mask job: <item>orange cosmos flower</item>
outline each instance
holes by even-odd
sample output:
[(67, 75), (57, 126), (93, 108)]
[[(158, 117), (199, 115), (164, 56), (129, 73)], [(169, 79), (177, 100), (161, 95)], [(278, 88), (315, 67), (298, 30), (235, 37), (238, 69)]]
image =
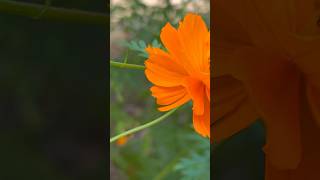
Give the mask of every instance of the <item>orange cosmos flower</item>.
[(215, 63), (213, 80), (214, 86), (213, 93), (213, 139), (217, 141), (228, 137), (249, 125), (258, 118), (262, 117), (266, 127), (266, 144), (265, 148), (266, 166), (266, 180), (301, 180), (306, 179), (311, 180), (320, 179), (319, 167), (320, 155), (320, 131), (319, 127), (320, 117), (320, 33), (316, 17), (317, 13), (314, 0), (222, 0), (211, 3), (214, 8), (212, 17), (215, 30), (214, 56)]
[(179, 25), (177, 30), (168, 23), (163, 27), (160, 36), (162, 42), (168, 51), (164, 51), (158, 48), (149, 47), (145, 49), (149, 53), (149, 57), (145, 62), (146, 69), (145, 72), (147, 79), (155, 85), (151, 87), (152, 96), (156, 97), (156, 102), (160, 105), (159, 110), (162, 111), (167, 111), (182, 105), (191, 100), (193, 103), (193, 124), (196, 131), (203, 136), (207, 136), (210, 137), (210, 33), (201, 17), (190, 12)]
[(116, 143), (118, 146), (122, 146), (126, 144), (129, 138), (128, 136), (124, 136), (120, 138), (116, 141)]

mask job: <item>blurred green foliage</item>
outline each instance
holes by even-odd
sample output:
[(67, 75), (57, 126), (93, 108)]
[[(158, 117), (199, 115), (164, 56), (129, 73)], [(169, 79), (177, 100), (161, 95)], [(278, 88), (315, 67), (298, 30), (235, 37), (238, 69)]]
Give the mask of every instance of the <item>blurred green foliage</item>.
[[(137, 41), (139, 42), (134, 41), (126, 42), (125, 41), (124, 46), (127, 46), (129, 49), (130, 50), (138, 52), (138, 55), (144, 58), (148, 58), (148, 54), (145, 50), (147, 46), (147, 43), (145, 41), (141, 40)], [(159, 43), (157, 39), (154, 39), (149, 45), (155, 48), (159, 48), (163, 49), (163, 48), (160, 42)]]
[[(140, 180), (159, 179), (190, 179), (205, 180), (209, 179), (210, 169), (210, 165), (209, 140), (199, 136), (193, 129), (192, 120), (192, 105), (189, 103), (182, 107), (167, 119), (159, 124), (155, 126), (137, 133), (130, 137), (127, 143), (121, 146), (116, 144), (110, 144), (110, 152), (111, 160), (110, 165), (111, 175), (111, 179), (136, 179)], [(111, 41), (114, 33), (121, 31), (126, 35), (111, 42), (111, 46), (120, 46), (120, 56), (113, 56), (110, 58), (130, 63), (142, 65), (146, 59), (147, 55), (144, 49), (149, 45), (162, 48), (159, 37), (161, 28), (168, 22), (175, 26), (184, 16), (188, 12), (187, 7), (191, 3), (195, 3), (191, 0), (184, 1), (180, 6), (174, 5), (168, 0), (162, 1), (161, 6), (149, 6), (138, 0), (129, 0), (120, 5), (111, 4)], [(163, 114), (158, 111), (155, 101), (149, 90), (151, 84), (146, 79), (143, 71), (137, 70), (118, 69), (110, 68), (111, 84), (110, 94), (111, 130), (111, 136), (150, 121)], [(209, 12), (198, 12), (207, 20), (209, 19)], [(209, 1), (201, 0), (205, 3), (209, 6)]]

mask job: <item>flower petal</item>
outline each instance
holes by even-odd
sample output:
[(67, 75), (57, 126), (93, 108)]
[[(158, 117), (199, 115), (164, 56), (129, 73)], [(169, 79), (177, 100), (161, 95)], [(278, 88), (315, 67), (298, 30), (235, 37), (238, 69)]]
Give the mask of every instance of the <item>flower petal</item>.
[(206, 100), (205, 98), (204, 103), (204, 113), (202, 115), (198, 115), (194, 113), (193, 114), (193, 121), (194, 129), (201, 135), (205, 137), (209, 137), (210, 139), (210, 103), (207, 98)]
[(215, 44), (214, 42), (212, 46), (213, 54), (213, 65), (212, 70), (211, 77), (218, 77), (223, 76), (230, 75), (231, 69), (230, 71), (230, 66), (232, 66), (232, 54), (234, 54), (235, 50), (242, 47), (244, 47), (247, 45), (236, 42), (231, 41), (226, 38), (227, 39), (221, 40), (215, 40)]
[(152, 97), (153, 95), (156, 99), (157, 104), (162, 105), (169, 105), (174, 103), (186, 95), (187, 92), (185, 88), (181, 86), (173, 87), (166, 87), (154, 86), (150, 88), (150, 89), (152, 93)]
[(221, 119), (225, 116), (232, 112), (245, 100), (247, 95), (246, 94), (242, 85), (241, 82), (235, 79), (230, 76), (223, 76), (221, 77), (213, 78), (213, 110), (212, 108), (213, 123), (220, 120)]
[(246, 99), (240, 104), (239, 105), (233, 112), (226, 115), (221, 119), (215, 123), (211, 124), (212, 132), (212, 137), (214, 142), (218, 142), (227, 138), (237, 133), (241, 130), (247, 127), (259, 118), (259, 116), (252, 104), (248, 99)]
[(162, 30), (160, 37), (162, 42), (174, 59), (188, 71), (188, 73), (193, 74), (197, 72), (209, 72), (210, 58), (210, 34), (204, 22), (200, 16), (190, 13), (189, 13), (180, 24), (178, 30), (172, 27), (168, 22)]
[(193, 112), (197, 115), (202, 115), (204, 112), (204, 99), (206, 98), (205, 93), (205, 88), (204, 84), (200, 81), (196, 79), (192, 78), (186, 78), (184, 82), (184, 86), (185, 86), (189, 94), (192, 99), (193, 103)]
[(180, 94), (184, 94), (186, 91), (184, 87), (183, 86), (167, 87), (156, 86), (152, 86), (150, 89), (151, 93), (152, 91), (152, 96), (156, 98), (165, 98), (173, 96)]
[(145, 72), (146, 76), (150, 82), (151, 81), (154, 84), (160, 86), (169, 87), (181, 85), (183, 78), (187, 75), (185, 70), (180, 65), (176, 64), (168, 54), (159, 49), (153, 48), (149, 48), (145, 49), (147, 50), (149, 54), (149, 58), (145, 63), (146, 68)]
[(285, 170), (279, 169), (274, 166), (270, 162), (270, 160), (266, 159), (266, 180), (298, 180), (307, 179), (313, 180), (320, 179), (319, 167), (320, 157), (320, 144), (314, 141), (320, 139), (320, 134), (319, 127), (313, 119), (306, 97), (301, 102), (302, 106), (301, 107), (301, 129), (302, 145), (303, 149), (302, 153), (302, 158), (297, 168), (293, 169)]
[(175, 72), (175, 73), (183, 75), (187, 75), (187, 73), (183, 67), (175, 62), (177, 61), (175, 60), (166, 52), (165, 52), (159, 48), (147, 47), (146, 49), (147, 53), (148, 51), (149, 57), (147, 61), (157, 65), (160, 67), (164, 68), (171, 72)]
[(237, 95), (244, 91), (244, 88), (242, 83), (238, 80), (229, 75), (225, 76), (222, 76), (214, 78), (212, 78), (213, 84), (213, 101), (214, 103), (218, 103), (222, 101), (228, 100), (236, 95)]
[(244, 93), (240, 93), (231, 97), (231, 98), (221, 102), (217, 103), (214, 103), (213, 101), (212, 117), (213, 115), (213, 123), (215, 123), (218, 121), (222, 121), (224, 117), (231, 113), (233, 113), (235, 109), (239, 107), (244, 100), (246, 99), (246, 95)]
[(266, 156), (274, 166), (280, 169), (287, 169), (296, 168), (300, 161), (301, 155), (300, 126), (299, 118), (300, 76), (299, 72), (293, 64), (292, 64), (283, 57), (276, 54), (268, 54), (258, 49), (252, 48), (240, 49), (234, 56), (236, 64), (235, 64), (238, 77), (241, 79), (248, 89), (249, 94), (263, 118), (265, 122), (267, 131), (267, 144), (265, 148)]
[(161, 111), (168, 111), (184, 104), (190, 100), (190, 96), (186, 93), (184, 96), (175, 102), (167, 106), (159, 107), (158, 110)]
[(315, 0), (297, 0), (293, 1), (295, 2), (295, 33), (303, 35), (314, 35), (318, 28), (317, 25), (316, 21), (317, 22), (315, 10)]
[(173, 78), (170, 76), (166, 74), (161, 71), (158, 71), (147, 69), (145, 70), (145, 74), (148, 80), (154, 84), (159, 86), (168, 87), (172, 87), (181, 85), (181, 80), (177, 78)]
[(292, 180), (292, 176), (289, 170), (280, 170), (276, 168), (273, 166), (272, 165), (268, 159), (266, 159), (265, 162), (265, 179), (268, 180)]
[(205, 23), (202, 19), (201, 16), (190, 13), (188, 14), (187, 14), (182, 22), (180, 22), (178, 30), (179, 35), (182, 47), (184, 51), (188, 53), (188, 59), (187, 59), (192, 66), (198, 71), (202, 72), (208, 70), (209, 63), (210, 57), (210, 34), (207, 28)]
[[(216, 9), (220, 8), (219, 9), (230, 17), (239, 27), (233, 29), (230, 34), (235, 34), (239, 32), (246, 35), (244, 41), (248, 42), (260, 48), (265, 49), (277, 51), (283, 51), (283, 41), (278, 38), (281, 36), (274, 32), (282, 31), (289, 32), (283, 29), (286, 28), (287, 30), (287, 24), (284, 24), (288, 18), (287, 14), (287, 9), (280, 11), (283, 6), (287, 1), (282, 1), (272, 0), (268, 1), (250, 0), (225, 0), (221, 1), (216, 1)], [(216, 19), (224, 19), (223, 14), (216, 14)], [(270, 29), (270, 19), (274, 20), (273, 24)], [(281, 17), (276, 17), (281, 13)], [(279, 29), (273, 29), (273, 27), (277, 27)], [(268, 13), (271, 11), (273, 13)]]
[(319, 127), (320, 125), (320, 92), (316, 87), (309, 83), (307, 86), (306, 91), (309, 105), (313, 115), (313, 120), (314, 118), (317, 123)]
[[(211, 8), (211, 18), (210, 18), (212, 26), (215, 27), (210, 31), (213, 31), (214, 35), (214, 42), (212, 46), (215, 48), (216, 45), (220, 46), (221, 42), (236, 42), (242, 44), (250, 45), (252, 42), (248, 33), (237, 19), (223, 7), (228, 5), (231, 6), (233, 5), (231, 3), (226, 1), (227, 0), (221, 1), (216, 1), (218, 0), (210, 2)], [(215, 56), (218, 51), (214, 51), (213, 55)], [(234, 9), (238, 9), (239, 8), (234, 8), (234, 5), (233, 7)], [(236, 34), (235, 32), (236, 29)]]
[(185, 51), (183, 50), (181, 42), (179, 38), (179, 34), (177, 30), (168, 23), (162, 28), (160, 38), (165, 47), (167, 48), (169, 53), (173, 58), (176, 62), (178, 64), (182, 66), (189, 74), (192, 74), (197, 71), (194, 68), (187, 59), (188, 59), (188, 57)]

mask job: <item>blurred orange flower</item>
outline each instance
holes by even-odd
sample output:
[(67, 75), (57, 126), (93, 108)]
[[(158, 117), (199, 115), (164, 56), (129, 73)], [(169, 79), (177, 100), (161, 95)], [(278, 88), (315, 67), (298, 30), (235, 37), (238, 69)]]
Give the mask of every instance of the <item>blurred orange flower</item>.
[(124, 136), (120, 138), (116, 141), (116, 143), (118, 146), (122, 146), (126, 144), (129, 138), (128, 136)]
[(193, 124), (196, 131), (203, 136), (210, 137), (210, 33), (201, 17), (201, 16), (190, 13), (188, 13), (182, 22), (181, 21), (177, 30), (168, 23), (163, 27), (160, 36), (162, 42), (168, 51), (164, 51), (158, 48), (149, 47), (145, 49), (149, 53), (149, 57), (145, 62), (146, 67), (145, 74), (148, 80), (154, 84), (151, 88), (152, 95), (156, 98), (156, 103), (162, 106), (158, 108), (161, 111), (167, 111), (177, 107), (191, 100), (193, 103)]
[(319, 167), (320, 157), (320, 143), (318, 143), (320, 136), (319, 126), (320, 120), (320, 31), (317, 25), (315, 0), (223, 0), (221, 1), (213, 1), (212, 21), (214, 26), (215, 40), (213, 46), (214, 57), (213, 78), (214, 87), (213, 92), (213, 139), (217, 141), (224, 139), (236, 133), (249, 125), (258, 118), (262, 117), (266, 127), (266, 145), (264, 149), (266, 158), (266, 180), (285, 180), (320, 179)]

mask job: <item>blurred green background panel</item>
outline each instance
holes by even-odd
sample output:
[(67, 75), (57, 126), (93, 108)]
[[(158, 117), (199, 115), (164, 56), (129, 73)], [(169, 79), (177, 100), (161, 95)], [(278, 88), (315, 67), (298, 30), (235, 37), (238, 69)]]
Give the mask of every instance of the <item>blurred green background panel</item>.
[[(23, 179), (74, 180), (103, 179), (107, 176), (106, 169), (106, 145), (107, 93), (107, 66), (106, 62), (107, 52), (106, 46), (107, 34), (107, 27), (103, 26), (86, 24), (32, 19), (20, 16), (7, 15), (0, 12), (0, 162), (0, 179), (7, 180)], [(52, 6), (78, 9), (106, 13), (106, 1), (79, 0), (73, 1), (51, 0)], [(20, 1), (43, 4), (43, 1)]]

